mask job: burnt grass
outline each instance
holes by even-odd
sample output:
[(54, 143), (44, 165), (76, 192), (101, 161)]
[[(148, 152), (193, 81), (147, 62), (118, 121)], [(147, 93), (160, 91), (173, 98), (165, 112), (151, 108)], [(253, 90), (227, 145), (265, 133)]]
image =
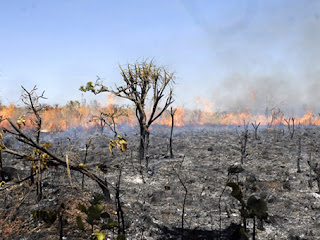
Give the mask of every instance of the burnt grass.
[[(228, 167), (240, 163), (241, 153), (240, 135), (242, 127), (194, 127), (174, 128), (174, 159), (169, 157), (168, 145), (170, 129), (166, 127), (153, 127), (150, 137), (149, 166), (146, 170), (144, 161), (141, 166), (137, 157), (139, 137), (133, 129), (124, 134), (128, 142), (128, 149), (125, 153), (117, 150), (111, 155), (108, 148), (108, 132), (104, 137), (91, 133), (73, 130), (64, 133), (42, 134), (42, 141), (51, 143), (50, 151), (62, 156), (68, 154), (71, 164), (83, 163), (85, 152), (85, 142), (90, 136), (94, 136), (88, 151), (87, 166), (106, 179), (110, 184), (115, 185), (121, 168), (122, 172), (120, 192), (125, 219), (127, 239), (182, 239), (181, 218), (185, 191), (179, 179), (183, 182), (188, 191), (185, 204), (183, 239), (225, 239), (236, 239), (234, 233), (241, 221), (239, 213), (239, 202), (230, 195), (231, 189), (227, 187), (221, 198), (221, 215), (219, 211), (219, 199), (228, 178)], [(247, 156), (242, 167), (246, 170), (238, 175), (238, 179), (244, 191), (245, 198), (254, 195), (265, 200), (268, 206), (268, 217), (263, 224), (263, 228), (257, 230), (257, 239), (320, 239), (320, 197), (315, 180), (312, 187), (308, 186), (310, 171), (307, 161), (311, 152), (313, 162), (319, 162), (319, 151), (320, 129), (316, 127), (299, 127), (291, 140), (289, 133), (280, 129), (261, 129), (258, 134), (259, 140), (253, 140), (253, 130), (249, 129), (247, 148)], [(35, 184), (30, 186), (29, 181), (18, 184), (12, 184), (16, 180), (28, 176), (30, 163), (7, 154), (3, 152), (3, 161), (4, 171), (8, 174), (6, 183), (0, 191), (0, 239), (59, 239), (62, 222), (63, 239), (90, 239), (91, 234), (89, 225), (85, 225), (86, 230), (82, 231), (77, 228), (76, 219), (78, 215), (85, 217), (77, 208), (79, 203), (86, 205), (93, 195), (102, 192), (96, 183), (85, 176), (83, 190), (81, 185), (82, 174), (72, 172), (72, 187), (68, 178), (66, 169), (61, 167), (51, 167), (43, 173), (43, 198), (37, 201)], [(33, 216), (34, 210), (45, 210), (57, 213), (57, 219), (52, 223), (46, 223)], [(7, 134), (4, 139), (6, 146), (21, 151), (32, 151)], [(110, 187), (111, 201), (103, 201), (104, 207), (116, 221), (115, 193)], [(301, 172), (297, 173), (298, 141), (301, 136)], [(103, 173), (95, 166), (105, 164), (108, 172)], [(252, 221), (248, 220), (249, 235), (252, 234)], [(112, 240), (117, 234), (109, 231), (107, 236)], [(143, 179), (139, 170), (142, 168)]]

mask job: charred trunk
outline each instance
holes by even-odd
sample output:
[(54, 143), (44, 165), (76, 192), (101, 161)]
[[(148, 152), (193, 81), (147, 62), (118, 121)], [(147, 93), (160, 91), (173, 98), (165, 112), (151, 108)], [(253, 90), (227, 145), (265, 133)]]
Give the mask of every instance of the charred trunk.
[(149, 151), (149, 140), (150, 134), (149, 130), (146, 130), (145, 146), (145, 151), (144, 155), (146, 164), (146, 168), (148, 168), (149, 160), (148, 149)]
[(108, 186), (108, 184), (106, 180), (102, 181), (101, 179), (96, 179), (98, 180), (95, 180), (98, 184), (102, 191), (104, 196), (107, 201), (110, 201), (111, 197), (110, 196), (110, 192), (107, 186)]
[(140, 137), (139, 154), (139, 159), (140, 163), (144, 160), (145, 154), (145, 148), (146, 136), (146, 132), (143, 126), (140, 125)]
[(146, 166), (147, 168), (148, 166), (148, 158), (147, 153), (148, 155), (149, 138), (150, 134), (148, 130), (144, 127), (141, 127), (140, 132), (140, 138), (139, 155), (139, 159), (140, 163), (145, 160)]
[(169, 142), (170, 154), (170, 158), (171, 158), (175, 157), (173, 156), (172, 141), (173, 135), (174, 119), (174, 114), (171, 114), (171, 127), (170, 138)]
[(297, 172), (300, 173), (301, 173), (301, 170), (300, 163), (302, 159), (301, 152), (301, 137), (299, 137), (298, 142), (298, 149), (297, 164)]

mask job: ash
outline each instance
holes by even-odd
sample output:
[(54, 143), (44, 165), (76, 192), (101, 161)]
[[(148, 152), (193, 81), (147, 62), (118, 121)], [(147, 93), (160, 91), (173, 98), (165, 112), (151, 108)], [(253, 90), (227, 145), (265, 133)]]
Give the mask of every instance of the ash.
[[(110, 184), (115, 185), (122, 166), (120, 193), (125, 219), (127, 239), (181, 239), (182, 210), (185, 191), (181, 183), (183, 182), (188, 191), (185, 204), (184, 227), (185, 239), (230, 239), (241, 221), (238, 201), (231, 196), (231, 189), (227, 188), (221, 197), (221, 232), (220, 227), (219, 198), (228, 180), (228, 167), (240, 164), (241, 150), (239, 128), (210, 126), (196, 128), (191, 126), (176, 128), (173, 139), (174, 159), (169, 157), (168, 141), (170, 131), (168, 127), (155, 126), (151, 131), (149, 153), (148, 151), (149, 166), (139, 162), (137, 153), (139, 138), (135, 130), (123, 129), (127, 132), (121, 134), (126, 137), (129, 149), (125, 152), (114, 151), (112, 156), (108, 150), (109, 138), (113, 134), (103, 136), (78, 130), (62, 133), (42, 134), (42, 142), (51, 142), (51, 151), (61, 156), (69, 155), (72, 164), (83, 163), (86, 150), (85, 145), (88, 138), (92, 136), (92, 144), (88, 149), (86, 163), (88, 168), (96, 169), (96, 173), (104, 177)], [(253, 130), (249, 130), (247, 149), (247, 155), (242, 166), (245, 170), (239, 174), (238, 179), (246, 196), (254, 195), (265, 200), (268, 207), (268, 218), (264, 221), (263, 228), (257, 230), (257, 239), (319, 239), (320, 233), (320, 196), (316, 182), (308, 184), (314, 176), (307, 163), (311, 153), (313, 163), (319, 161), (319, 149), (320, 131), (317, 127), (299, 128), (291, 140), (289, 133), (275, 129), (263, 129), (258, 133), (259, 139), (255, 140)], [(37, 203), (35, 189), (26, 182), (19, 185), (13, 185), (0, 193), (0, 236), (4, 239), (59, 239), (59, 222), (48, 225), (35, 220), (32, 216), (32, 211), (37, 208), (50, 209), (58, 209), (62, 202), (65, 206), (64, 239), (88, 239), (88, 232), (82, 232), (77, 228), (76, 217), (80, 212), (77, 208), (78, 203), (86, 202), (101, 189), (90, 179), (84, 178), (84, 188), (82, 189), (82, 174), (72, 172), (72, 187), (65, 169), (58, 167), (52, 167), (44, 173), (43, 182), (44, 197)], [(7, 175), (8, 185), (15, 180), (28, 176), (30, 163), (3, 153), (3, 165)], [(26, 146), (7, 136), (4, 143), (17, 150), (26, 150)], [(301, 138), (301, 172), (297, 172), (298, 138)], [(114, 209), (115, 192), (111, 189), (111, 201), (104, 203), (112, 213)], [(95, 167), (100, 164), (105, 164), (107, 171), (103, 173)], [(248, 220), (249, 235), (252, 234), (252, 221)]]

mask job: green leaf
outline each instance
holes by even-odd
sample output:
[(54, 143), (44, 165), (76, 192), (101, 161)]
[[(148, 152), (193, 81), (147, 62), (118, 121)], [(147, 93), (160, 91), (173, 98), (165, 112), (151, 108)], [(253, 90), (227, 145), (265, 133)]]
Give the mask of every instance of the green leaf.
[(92, 234), (95, 235), (97, 238), (97, 240), (104, 240), (106, 237), (106, 233), (102, 232), (96, 232)]
[(97, 205), (93, 205), (89, 207), (87, 212), (88, 216), (88, 218), (92, 219), (93, 220), (99, 220), (101, 216), (101, 212), (103, 211), (104, 207), (100, 204), (95, 204)]
[(249, 213), (247, 209), (243, 208), (239, 210), (242, 218), (249, 218)]
[(84, 230), (84, 226), (81, 216), (77, 216), (76, 220), (78, 228), (81, 230)]
[(100, 194), (96, 194), (94, 197), (95, 204), (96, 204), (105, 199), (104, 195)]
[(79, 163), (78, 167), (83, 168), (87, 168), (87, 165), (83, 163)]
[(247, 207), (250, 212), (250, 214), (253, 218), (255, 216), (259, 218), (259, 219), (263, 219), (267, 218), (268, 215), (267, 212), (268, 211), (267, 204), (265, 201), (261, 199), (257, 199), (255, 196), (251, 196), (248, 200), (247, 203)]
[(7, 183), (5, 181), (1, 181), (0, 183), (0, 187), (1, 187)]
[(87, 213), (87, 210), (85, 206), (81, 204), (80, 205), (79, 203), (78, 208), (81, 212)]
[(238, 200), (239, 200), (242, 205), (244, 205), (243, 198), (243, 194), (240, 186), (236, 183), (232, 182), (228, 182), (227, 185), (228, 186), (232, 188), (232, 190), (231, 195)]

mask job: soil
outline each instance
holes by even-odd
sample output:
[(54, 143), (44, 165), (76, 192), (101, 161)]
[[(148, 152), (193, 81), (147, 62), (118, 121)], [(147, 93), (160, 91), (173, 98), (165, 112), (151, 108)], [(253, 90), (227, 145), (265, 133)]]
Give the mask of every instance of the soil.
[[(85, 145), (88, 138), (93, 136), (86, 161), (86, 165), (108, 181), (111, 185), (115, 187), (121, 170), (120, 193), (125, 220), (127, 239), (181, 239), (182, 233), (185, 239), (236, 239), (234, 234), (241, 223), (240, 208), (239, 202), (231, 196), (231, 188), (226, 186), (227, 181), (238, 181), (242, 188), (245, 200), (253, 195), (267, 202), (268, 216), (263, 222), (263, 226), (259, 223), (256, 239), (320, 239), (320, 195), (316, 181), (309, 182), (315, 178), (315, 173), (311, 171), (307, 161), (314, 163), (319, 162), (319, 151), (320, 129), (315, 127), (299, 127), (291, 140), (290, 134), (280, 129), (261, 129), (258, 133), (259, 139), (255, 140), (253, 130), (249, 128), (249, 134), (244, 162), (240, 165), (242, 128), (237, 126), (223, 127), (216, 126), (175, 128), (173, 142), (174, 157), (170, 158), (168, 147), (170, 128), (158, 126), (152, 129), (148, 154), (149, 166), (138, 161), (137, 152), (139, 137), (133, 129), (122, 135), (127, 139), (128, 149), (125, 153), (115, 149), (111, 155), (108, 148), (110, 135), (101, 136), (86, 132), (74, 131), (52, 134), (42, 133), (42, 141), (51, 143), (50, 151), (62, 156), (68, 155), (71, 164), (83, 163), (86, 150)], [(50, 167), (43, 174), (43, 195), (41, 200), (37, 200), (36, 185), (30, 185), (30, 180), (17, 184), (13, 182), (28, 176), (30, 169), (30, 162), (3, 153), (3, 168), (2, 180), (6, 182), (0, 189), (0, 238), (5, 239), (59, 239), (60, 235), (65, 239), (91, 239), (91, 227), (85, 223), (85, 230), (79, 230), (76, 221), (77, 216), (86, 217), (78, 208), (79, 203), (89, 206), (89, 200), (101, 190), (97, 184), (85, 176), (82, 189), (82, 175), (73, 171), (71, 175), (71, 184), (65, 168), (59, 167)], [(111, 201), (103, 200), (104, 209), (110, 213), (112, 219), (117, 220), (114, 189), (110, 187)], [(30, 149), (6, 134), (4, 141), (7, 147), (30, 153)], [(48, 224), (34, 215), (34, 210), (50, 211), (57, 214), (56, 220)], [(236, 175), (228, 175), (229, 166), (242, 166), (244, 171)], [(297, 161), (299, 153), (299, 138), (301, 138), (301, 172), (297, 172)], [(248, 233), (251, 239), (253, 223), (252, 219), (247, 219)], [(117, 237), (116, 232), (107, 231), (108, 240)], [(182, 230), (182, 212), (186, 190), (187, 190), (183, 220), (184, 225)], [(104, 164), (106, 171), (102, 172), (97, 168), (97, 164)]]

